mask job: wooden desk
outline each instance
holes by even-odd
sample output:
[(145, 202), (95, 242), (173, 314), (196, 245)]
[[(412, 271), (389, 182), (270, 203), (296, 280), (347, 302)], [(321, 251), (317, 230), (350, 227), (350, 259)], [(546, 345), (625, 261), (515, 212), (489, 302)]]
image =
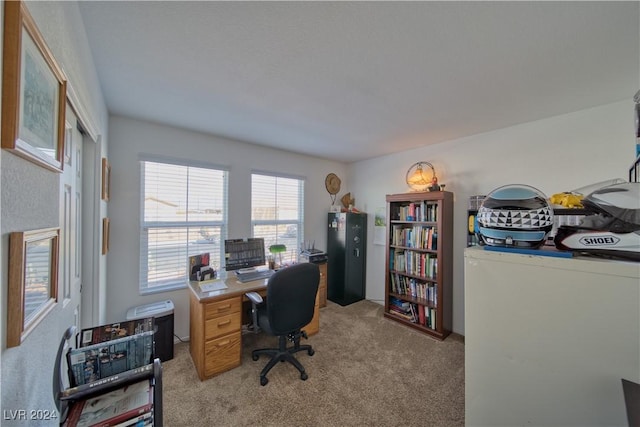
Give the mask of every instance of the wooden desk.
[[(188, 286), (190, 295), (190, 352), (200, 379), (204, 380), (241, 365), (242, 339), (241, 328), (243, 315), (242, 310), (243, 302), (248, 301), (244, 293), (255, 291), (266, 297), (267, 279), (243, 283), (239, 282), (234, 276), (219, 278), (226, 284), (227, 289), (202, 293), (199, 282), (190, 282)], [(304, 329), (309, 336), (319, 332), (319, 313), (320, 291), (316, 298), (316, 305), (313, 319)]]

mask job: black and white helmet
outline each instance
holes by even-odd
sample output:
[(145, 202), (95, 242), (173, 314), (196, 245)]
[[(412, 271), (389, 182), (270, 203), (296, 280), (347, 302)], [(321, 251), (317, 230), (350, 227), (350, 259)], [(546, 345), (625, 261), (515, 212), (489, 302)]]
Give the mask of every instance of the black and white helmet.
[(553, 211), (544, 194), (535, 188), (527, 185), (512, 184), (500, 187), (489, 193), (482, 203), (477, 215), (479, 243), (494, 246), (536, 248), (543, 244), (547, 235), (553, 227)]

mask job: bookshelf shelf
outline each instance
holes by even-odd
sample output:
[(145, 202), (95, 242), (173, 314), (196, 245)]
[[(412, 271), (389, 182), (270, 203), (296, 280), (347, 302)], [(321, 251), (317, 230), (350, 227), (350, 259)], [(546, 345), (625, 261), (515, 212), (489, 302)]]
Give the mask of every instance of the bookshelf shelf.
[(430, 307), (436, 307), (436, 304), (428, 300), (423, 298), (413, 297), (406, 295), (389, 292), (389, 295), (397, 298), (400, 299)]
[(451, 192), (437, 191), (439, 192), (417, 192), (387, 195), (387, 222), (385, 284), (385, 317), (415, 329), (442, 341), (450, 334), (452, 322), (452, 300), (453, 196)]

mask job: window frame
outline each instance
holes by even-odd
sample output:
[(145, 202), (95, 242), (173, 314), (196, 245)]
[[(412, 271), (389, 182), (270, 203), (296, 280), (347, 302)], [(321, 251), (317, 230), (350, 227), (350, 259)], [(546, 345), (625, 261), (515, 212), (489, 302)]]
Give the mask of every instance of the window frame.
[[(138, 160), (140, 171), (140, 194), (139, 201), (140, 205), (139, 232), (139, 281), (138, 286), (140, 295), (146, 295), (183, 289), (187, 287), (188, 278), (187, 257), (184, 261), (186, 275), (184, 280), (177, 280), (166, 285), (154, 286), (149, 286), (149, 278), (148, 261), (149, 249), (148, 240), (150, 230), (184, 228), (187, 233), (191, 229), (202, 227), (220, 227), (219, 254), (217, 259), (212, 258), (211, 262), (219, 268), (224, 264), (224, 251), (223, 242), (227, 238), (228, 228), (228, 207), (229, 167), (203, 162), (149, 155), (141, 155)], [(222, 194), (222, 219), (214, 221), (189, 221), (187, 217), (184, 221), (145, 221), (145, 163), (155, 163), (190, 168), (207, 169), (223, 173)], [(190, 247), (187, 242), (186, 251), (188, 256)]]
[[(260, 170), (251, 170), (250, 175), (250, 191), (251, 195), (250, 206), (251, 232), (252, 237), (263, 237), (255, 235), (255, 227), (267, 225), (297, 225), (297, 236), (295, 256), (294, 262), (299, 262), (300, 256), (300, 252), (303, 248), (304, 236), (304, 211), (306, 187), (307, 178), (303, 176)], [(291, 179), (299, 181), (297, 200), (297, 208), (299, 214), (297, 220), (286, 219), (264, 220), (253, 220), (253, 184), (254, 175), (286, 179)], [(268, 242), (265, 240), (265, 253), (268, 259), (270, 254)], [(279, 239), (276, 234), (276, 241)]]

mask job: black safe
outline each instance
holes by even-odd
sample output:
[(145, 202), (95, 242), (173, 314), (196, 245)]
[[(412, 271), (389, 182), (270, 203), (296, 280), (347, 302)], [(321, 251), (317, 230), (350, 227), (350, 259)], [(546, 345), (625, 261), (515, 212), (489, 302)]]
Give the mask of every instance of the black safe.
[(330, 212), (328, 216), (327, 255), (327, 299), (344, 306), (365, 298), (366, 278), (367, 214), (363, 213), (347, 212), (336, 213)]

